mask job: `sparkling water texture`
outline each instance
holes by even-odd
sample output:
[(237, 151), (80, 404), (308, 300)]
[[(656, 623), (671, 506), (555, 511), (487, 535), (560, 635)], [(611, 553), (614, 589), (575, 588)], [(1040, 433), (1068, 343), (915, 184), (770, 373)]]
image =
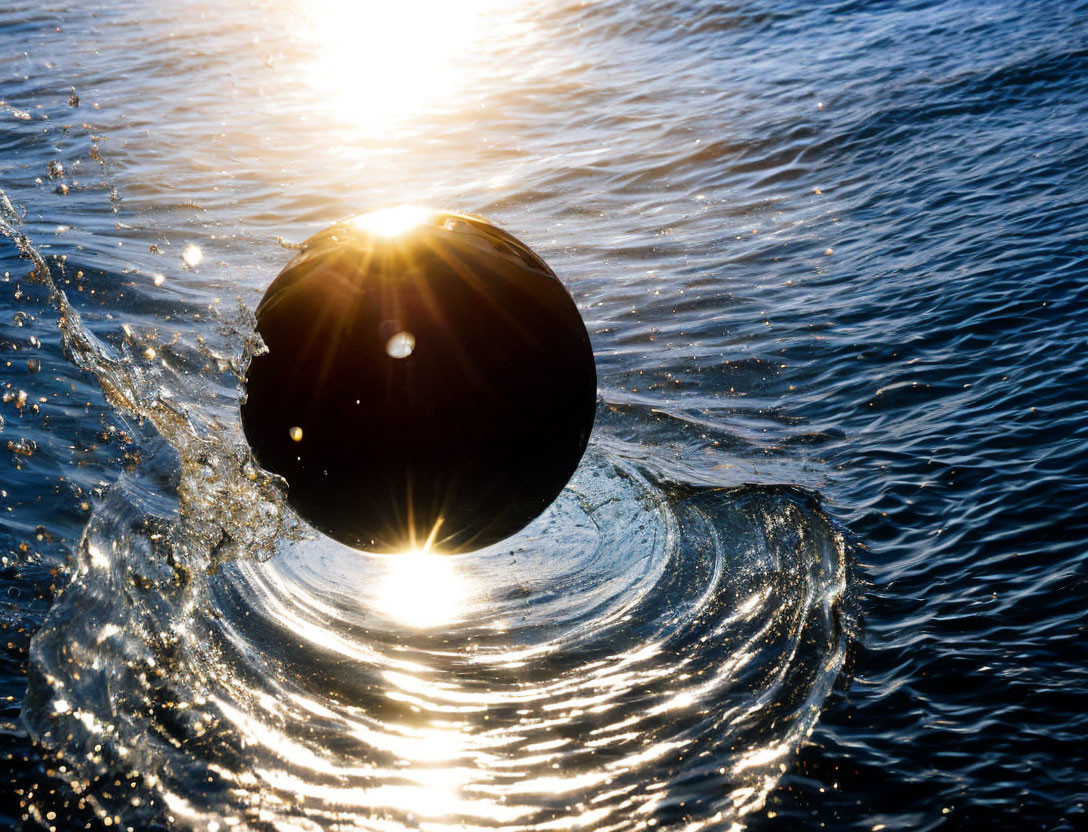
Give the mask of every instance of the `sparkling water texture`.
[[(16, 0), (0, 9), (0, 709), (0, 826), (31, 829), (364, 830), (865, 830), (1080, 829), (1088, 825), (1088, 578), (1088, 248), (1088, 2), (502, 2), (364, 4), (335, 0), (204, 0), (58, 3)], [(432, 204), (487, 216), (538, 250), (571, 290), (591, 334), (600, 383), (596, 427), (580, 470), (554, 505), (523, 532), (485, 551), (456, 558), (362, 556), (311, 533), (286, 507), (281, 482), (255, 467), (239, 428), (238, 404), (257, 300), (300, 240), (347, 215), (394, 203)]]

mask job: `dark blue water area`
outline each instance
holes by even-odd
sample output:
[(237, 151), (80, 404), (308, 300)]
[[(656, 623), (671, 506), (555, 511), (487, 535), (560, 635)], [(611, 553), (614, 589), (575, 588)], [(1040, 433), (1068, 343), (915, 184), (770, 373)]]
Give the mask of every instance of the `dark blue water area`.
[[(138, 358), (146, 344), (207, 343), (210, 351), (239, 352), (236, 323), (288, 256), (275, 237), (297, 240), (350, 212), (411, 196), (491, 217), (540, 251), (572, 290), (592, 335), (602, 391), (597, 432), (693, 482), (801, 488), (856, 542), (849, 565), (858, 625), (818, 720), (759, 809), (741, 819), (752, 830), (1088, 829), (1088, 2), (802, 2), (530, 4), (520, 11), (536, 33), (477, 57), (486, 70), (460, 90), (470, 107), (430, 101), (424, 118), (347, 143), (339, 114), (309, 109), (286, 3), (191, 3), (16, 4), (0, 12), (0, 186), (90, 333)], [(31, 829), (96, 829), (146, 783), (93, 781), (80, 793), (70, 783), (71, 757), (35, 742), (25, 706), (32, 640), (72, 577), (67, 567), (93, 511), (121, 475), (141, 472), (167, 493), (176, 480), (149, 427), (119, 413), (115, 396), (74, 362), (59, 333), (57, 308), (12, 240), (0, 239), (0, 762), (0, 825)], [(229, 373), (178, 347), (177, 365), (229, 419), (236, 391)], [(204, 248), (203, 267), (182, 263), (188, 242)]]

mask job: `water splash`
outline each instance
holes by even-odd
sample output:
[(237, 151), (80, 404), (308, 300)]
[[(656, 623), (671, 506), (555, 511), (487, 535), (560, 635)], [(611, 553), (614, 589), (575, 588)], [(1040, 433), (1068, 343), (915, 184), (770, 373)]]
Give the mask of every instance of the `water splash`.
[(111, 349), (84, 326), (80, 315), (56, 281), (48, 263), (22, 230), (20, 216), (5, 193), (0, 189), (0, 234), (12, 241), (33, 267), (30, 278), (46, 287), (58, 311), (58, 327), (65, 352), (77, 367), (94, 375), (110, 404), (125, 418), (138, 425), (149, 424), (156, 440), (169, 444), (180, 460), (176, 489), (179, 523), (171, 532), (197, 547), (192, 551), (214, 555), (201, 568), (214, 568), (228, 549), (233, 553), (267, 554), (272, 540), (290, 524), (283, 510), (284, 485), (280, 479), (258, 468), (246, 444), (231, 434), (230, 428), (206, 414), (201, 397), (185, 370), (186, 366), (212, 359), (220, 372), (232, 372), (239, 380), (250, 358), (263, 348), (249, 316), (238, 359), (225, 357), (209, 349), (198, 335), (196, 345), (178, 345), (173, 353), (177, 361), (158, 360), (153, 346), (143, 344), (135, 331), (123, 325), (124, 338), (120, 350)]

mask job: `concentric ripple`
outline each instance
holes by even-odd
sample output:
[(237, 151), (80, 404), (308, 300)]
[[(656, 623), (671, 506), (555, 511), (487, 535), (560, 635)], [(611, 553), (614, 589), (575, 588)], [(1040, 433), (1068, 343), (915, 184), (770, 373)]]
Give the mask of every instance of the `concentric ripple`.
[[(236, 560), (211, 575), (179, 576), (163, 574), (147, 583), (134, 577), (163, 554), (149, 535), (118, 527), (136, 504), (124, 484), (88, 532), (79, 576), (34, 644), (39, 675), (28, 708), (40, 740), (68, 752), (78, 777), (117, 777), (117, 764), (141, 772), (145, 804), (132, 811), (157, 813), (156, 795), (175, 818), (200, 829), (224, 820), (249, 826), (305, 818), (322, 828), (638, 828), (651, 821), (694, 828), (736, 820), (759, 805), (814, 720), (842, 661), (844, 637), (836, 606), (845, 587), (843, 541), (809, 496), (787, 489), (685, 487), (656, 481), (626, 460), (596, 451), (572, 489), (517, 544), (452, 559), (434, 555), (364, 556), (323, 540), (286, 541), (272, 560)], [(196, 773), (210, 788), (196, 796), (188, 786)], [(124, 594), (126, 600), (105, 608), (103, 598)]]

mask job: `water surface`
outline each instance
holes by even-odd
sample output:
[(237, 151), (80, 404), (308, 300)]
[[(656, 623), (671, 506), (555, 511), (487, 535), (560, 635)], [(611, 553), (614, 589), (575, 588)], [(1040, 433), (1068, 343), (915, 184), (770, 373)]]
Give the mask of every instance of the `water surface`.
[[(1088, 176), (1088, 5), (1080, 2), (417, 4), (381, 11), (338, 2), (18, 3), (0, 13), (0, 153), (3, 388), (0, 483), (5, 819), (29, 827), (327, 828), (860, 829), (1078, 828), (1086, 822), (1085, 496)], [(567, 492), (531, 527), (495, 549), (452, 561), (396, 562), (354, 555), (297, 527), (275, 482), (251, 467), (238, 425), (237, 402), (255, 303), (296, 242), (345, 215), (404, 200), (487, 215), (542, 253), (571, 290), (591, 332), (601, 386), (592, 448)]]

